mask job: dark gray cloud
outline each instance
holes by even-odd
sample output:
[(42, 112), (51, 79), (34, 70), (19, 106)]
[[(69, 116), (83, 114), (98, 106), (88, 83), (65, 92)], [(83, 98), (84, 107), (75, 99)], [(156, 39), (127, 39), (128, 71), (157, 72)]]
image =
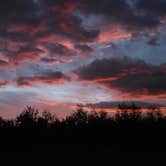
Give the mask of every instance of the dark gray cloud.
[(76, 71), (75, 72), (79, 77), (80, 80), (85, 80), (94, 82), (99, 83), (108, 87), (111, 89), (113, 89), (126, 93), (140, 95), (150, 95), (166, 93), (166, 84), (165, 86), (166, 78), (166, 65), (164, 64), (157, 66), (148, 64), (141, 60), (136, 60), (125, 57), (126, 58), (116, 58), (106, 59), (96, 60), (90, 64), (86, 66), (84, 66), (80, 68)]
[(0, 60), (0, 67), (5, 67), (9, 65), (8, 62), (4, 61), (5, 60)]
[(166, 14), (166, 9), (165, 11), (166, 5), (166, 1), (164, 0), (158, 0), (160, 1), (152, 0), (137, 0), (133, 1), (129, 0), (105, 0), (101, 1), (99, 0), (95, 0), (87, 1), (89, 0), (84, 0), (82, 6), (81, 10), (86, 14), (93, 14), (100, 15), (105, 17), (105, 21), (109, 23), (117, 23), (122, 25), (128, 29), (133, 30), (147, 29), (155, 28), (161, 24), (160, 22), (162, 18), (165, 18)]
[(89, 103), (85, 105), (82, 106), (84, 107), (88, 107), (93, 109), (97, 108), (98, 109), (102, 109), (100, 110), (107, 108), (105, 109), (110, 108), (116, 108), (121, 104), (125, 104), (130, 107), (134, 104), (138, 106), (139, 107), (144, 108), (148, 108), (153, 105), (160, 106), (162, 105), (146, 102), (138, 101), (131, 101), (133, 102), (125, 101), (111, 101), (109, 102), (105, 102), (93, 103)]
[[(15, 51), (14, 51), (9, 48), (10, 43), (15, 43), (20, 51), (22, 51), (22, 44), (26, 47), (34, 47), (38, 50), (40, 45), (44, 47), (49, 48), (52, 53), (56, 52), (62, 54), (66, 52), (73, 55), (67, 48), (57, 41), (57, 46), (50, 45), (52, 42), (50, 38), (56, 35), (65, 40), (69, 40), (74, 43), (76, 49), (80, 50), (85, 51), (84, 54), (90, 53), (92, 50), (86, 46), (85, 42), (92, 42), (96, 40), (100, 33), (100, 27), (87, 27), (82, 25), (83, 20), (77, 13), (78, 10), (85, 16), (84, 19), (85, 19), (87, 15), (92, 14), (97, 16), (101, 16), (100, 19), (103, 18), (102, 22), (102, 26), (105, 26), (107, 24), (118, 24), (135, 34), (149, 33), (150, 29), (155, 29), (161, 25), (161, 21), (165, 20), (166, 12), (165, 10), (166, 6), (166, 0), (151, 1), (137, 0), (133, 1), (129, 0), (102, 0), (104, 1), (96, 0), (71, 0), (67, 1), (61, 0), (40, 0), (36, 1), (32, 0), (11, 0), (13, 1), (6, 0), (2, 0), (0, 10), (0, 39), (5, 43), (0, 48), (4, 56), (8, 56), (14, 58)], [(26, 58), (32, 59), (35, 56), (30, 56)], [(47, 43), (46, 45), (43, 45), (43, 41)], [(22, 57), (26, 54), (21, 54)], [(20, 60), (25, 58), (19, 58)]]
[(89, 80), (94, 79), (107, 78), (112, 77), (116, 77), (120, 74), (124, 74), (130, 71), (130, 72), (140, 70), (145, 70), (150, 68), (144, 61), (140, 60), (136, 60), (126, 57), (122, 58), (118, 58), (104, 59), (98, 59), (89, 64), (89, 65), (81, 67), (80, 69), (75, 71), (79, 76), (80, 79), (85, 79)]
[(149, 45), (154, 46), (160, 46), (160, 44), (157, 38), (151, 38), (148, 42)]
[(106, 81), (106, 85), (107, 84), (113, 88), (120, 90), (121, 92), (125, 92), (133, 94), (137, 94), (154, 95), (166, 93), (166, 84), (165, 86), (166, 78), (166, 72), (161, 70), (162, 71), (158, 70), (160, 71), (155, 71), (151, 73), (143, 74), (130, 74), (120, 78), (112, 82), (108, 83)]
[(40, 59), (40, 61), (46, 63), (46, 64), (49, 63), (47, 64), (54, 63), (58, 63), (59, 61), (59, 60), (53, 57), (44, 57)]
[(51, 53), (49, 54), (54, 55), (69, 56), (74, 56), (75, 54), (74, 50), (70, 49), (69, 49), (63, 45), (62, 44), (54, 43), (43, 43), (43, 44), (47, 50)]
[(48, 70), (50, 71), (44, 71), (37, 74), (33, 76), (29, 77), (18, 77), (16, 81), (18, 86), (33, 86), (33, 83), (38, 82), (36, 83), (51, 84), (49, 85), (53, 84), (55, 85), (56, 84), (60, 84), (65, 82), (63, 81), (68, 81), (69, 79), (69, 77), (65, 76), (65, 74), (59, 71), (54, 71)]
[[(18, 52), (14, 51), (9, 48), (10, 43), (15, 43), (19, 49), (19, 55), (24, 56), (26, 50), (24, 50), (22, 44), (25, 47), (33, 47), (34, 52), (38, 52), (36, 54), (37, 57), (39, 50), (38, 46), (43, 44), (42, 41), (51, 36), (58, 35), (64, 40), (66, 39), (70, 40), (74, 42), (93, 41), (99, 34), (99, 30), (92, 30), (86, 29), (81, 26), (81, 21), (78, 17), (73, 15), (73, 11), (74, 12), (78, 6), (78, 4), (75, 0), (71, 0), (67, 2), (57, 0), (51, 1), (53, 0), (40, 0), (36, 1), (32, 0), (18, 0), (8, 1), (2, 0), (0, 10), (0, 39), (4, 42), (3, 46), (4, 47), (0, 46), (1, 51), (3, 55), (14, 59), (15, 56)], [(50, 42), (48, 38), (48, 44), (44, 46), (48, 48), (52, 51), (56, 51), (61, 54), (65, 52), (65, 54), (68, 49), (57, 43), (57, 46), (50, 46), (51, 40)], [(26, 57), (30, 59), (32, 56)], [(27, 49), (27, 52), (29, 52), (29, 49)], [(21, 50), (24, 53), (20, 53)], [(20, 57), (19, 59), (25, 59)]]

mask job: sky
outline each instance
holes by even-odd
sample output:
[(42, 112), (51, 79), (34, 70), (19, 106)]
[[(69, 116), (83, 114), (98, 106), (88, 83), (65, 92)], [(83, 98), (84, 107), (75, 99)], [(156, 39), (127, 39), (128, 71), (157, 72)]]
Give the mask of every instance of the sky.
[(83, 104), (119, 101), (140, 101), (157, 103), (166, 105), (166, 5), (166, 0), (64, 0), (1, 0), (0, 11), (0, 112), (0, 116), (8, 117), (12, 117), (18, 114), (25, 106), (30, 105), (41, 110), (49, 110), (62, 117), (70, 113), (76, 104)]

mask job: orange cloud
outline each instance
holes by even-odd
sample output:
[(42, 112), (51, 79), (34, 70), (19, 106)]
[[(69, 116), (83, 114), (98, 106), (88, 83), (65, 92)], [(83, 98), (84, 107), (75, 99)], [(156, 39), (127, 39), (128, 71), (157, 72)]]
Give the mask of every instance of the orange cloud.
[(38, 102), (38, 103), (43, 104), (49, 106), (56, 106), (58, 104), (54, 101), (52, 101), (44, 99), (40, 99)]
[(122, 39), (130, 39), (132, 36), (133, 35), (129, 32), (128, 32), (122, 27), (118, 25), (117, 26), (113, 25), (107, 25), (100, 28), (100, 33), (98, 39), (99, 42), (111, 42), (116, 41)]
[(7, 86), (9, 83), (9, 81), (4, 81), (0, 82), (0, 88)]

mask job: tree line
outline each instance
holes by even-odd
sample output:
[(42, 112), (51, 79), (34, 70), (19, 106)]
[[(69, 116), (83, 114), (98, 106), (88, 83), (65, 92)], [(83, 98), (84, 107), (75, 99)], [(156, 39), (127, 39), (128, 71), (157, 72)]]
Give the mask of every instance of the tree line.
[[(108, 113), (102, 111), (98, 112), (94, 111), (90, 112), (85, 111), (80, 107), (70, 115), (61, 119), (59, 119), (54, 115), (49, 112), (45, 111), (40, 115), (38, 110), (32, 107), (26, 107), (24, 111), (13, 120), (6, 120), (0, 117), (0, 151), (8, 157), (10, 153), (13, 158), (16, 159), (24, 165), (33, 165), (35, 160), (35, 165), (42, 165), (44, 161), (46, 165), (57, 165), (55, 164), (66, 165), (72, 164), (79, 165), (122, 165), (130, 163), (132, 165), (153, 164), (156, 160), (158, 166), (160, 161), (155, 159), (165, 155), (166, 150), (166, 118), (159, 108), (153, 105), (149, 107), (145, 113), (141, 112), (142, 108), (135, 104), (127, 105), (125, 103), (119, 105), (116, 112), (113, 116)], [(32, 163), (28, 163), (28, 161), (32, 161)]]

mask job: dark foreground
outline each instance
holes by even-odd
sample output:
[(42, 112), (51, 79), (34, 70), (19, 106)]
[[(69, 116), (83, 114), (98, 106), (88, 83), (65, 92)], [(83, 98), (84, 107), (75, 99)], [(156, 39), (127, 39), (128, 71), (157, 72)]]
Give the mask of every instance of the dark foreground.
[(83, 111), (79, 110), (69, 117), (61, 121), (56, 118), (47, 112), (46, 112), (41, 116), (38, 115), (36, 110), (29, 107), (13, 121), (0, 120), (0, 149), (1, 153), (0, 158), (2, 165), (29, 165), (27, 166), (36, 165), (45, 165), (49, 166), (58, 165), (75, 165), (79, 166), (94, 165), (114, 165), (112, 166), (127, 165), (137, 166), (146, 165), (146, 166), (153, 165), (166, 165), (166, 120), (165, 116), (161, 114), (159, 110), (155, 109), (150, 109), (146, 115), (142, 115), (139, 108), (135, 107), (129, 110), (128, 108), (121, 108), (119, 112), (113, 117), (109, 117), (106, 113), (102, 112), (98, 113), (94, 112), (90, 114)]

